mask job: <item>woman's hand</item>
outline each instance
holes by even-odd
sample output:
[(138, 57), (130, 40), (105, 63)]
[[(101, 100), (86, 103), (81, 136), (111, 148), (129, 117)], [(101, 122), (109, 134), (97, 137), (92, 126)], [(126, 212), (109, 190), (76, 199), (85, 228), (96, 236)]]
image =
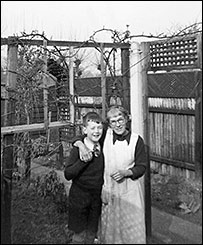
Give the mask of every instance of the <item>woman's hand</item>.
[(132, 176), (133, 174), (131, 170), (118, 170), (114, 172), (111, 174), (111, 176), (114, 180), (118, 182), (122, 182), (124, 179), (124, 178)]

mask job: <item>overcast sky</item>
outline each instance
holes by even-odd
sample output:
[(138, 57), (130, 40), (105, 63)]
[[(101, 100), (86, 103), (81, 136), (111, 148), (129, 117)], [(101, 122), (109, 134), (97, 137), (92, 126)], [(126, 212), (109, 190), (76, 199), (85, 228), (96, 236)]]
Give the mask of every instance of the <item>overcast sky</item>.
[[(69, 40), (86, 41), (94, 32), (103, 28), (108, 28), (122, 32), (126, 30), (126, 25), (129, 25), (129, 29), (132, 35), (143, 34), (151, 34), (170, 33), (180, 28), (202, 21), (202, 1), (1, 1), (1, 37), (7, 37), (15, 34), (19, 35), (24, 30), (28, 35), (31, 31), (36, 30), (40, 33), (44, 31), (48, 39), (57, 40)], [(103, 34), (97, 38), (106, 38)]]

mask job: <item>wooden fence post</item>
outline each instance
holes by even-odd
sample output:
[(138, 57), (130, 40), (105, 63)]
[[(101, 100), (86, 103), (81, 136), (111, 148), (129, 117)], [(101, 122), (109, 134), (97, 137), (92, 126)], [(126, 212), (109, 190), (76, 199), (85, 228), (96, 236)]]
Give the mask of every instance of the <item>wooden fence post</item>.
[(151, 217), (151, 179), (150, 158), (149, 127), (149, 118), (148, 97), (148, 81), (147, 74), (149, 63), (150, 56), (149, 55), (150, 50), (149, 43), (143, 42), (142, 42), (140, 48), (141, 46), (141, 75), (142, 93), (142, 97), (143, 117), (143, 123), (144, 131), (143, 135), (146, 149), (147, 157), (147, 167), (145, 175), (145, 211), (146, 233), (147, 239), (150, 239), (152, 231), (151, 228), (151, 222), (152, 224)]
[(128, 48), (121, 48), (121, 66), (122, 80), (123, 98), (123, 107), (129, 111), (130, 113), (130, 52)]
[[(11, 134), (7, 134), (3, 136), (3, 149), (1, 179), (1, 203), (2, 201), (1, 208), (1, 244), (11, 244), (11, 210), (12, 188), (12, 176), (14, 161), (14, 135), (12, 132)], [(10, 126), (15, 124), (15, 100), (12, 95), (15, 90), (16, 86), (16, 82), (17, 76), (16, 72), (17, 64), (17, 51), (18, 47), (15, 43), (15, 39), (9, 37), (8, 50), (8, 64), (7, 83), (7, 87), (9, 91), (9, 99), (5, 109), (7, 113), (6, 118), (6, 126)]]
[(195, 80), (198, 85), (197, 85), (196, 89), (196, 93), (195, 114), (195, 179), (202, 182), (202, 80), (201, 73), (200, 71), (196, 71), (195, 76)]
[(198, 84), (197, 88), (196, 89), (196, 95), (195, 114), (195, 177), (197, 180), (202, 182), (202, 35), (200, 32), (197, 37), (197, 47), (198, 61), (198, 65), (201, 71), (196, 71), (195, 76), (195, 80)]
[(104, 57), (103, 58), (104, 52), (104, 47), (102, 42), (100, 47), (101, 51), (101, 55), (100, 59), (101, 65), (101, 85), (102, 101), (102, 117), (105, 121), (106, 115), (106, 74), (105, 70)]
[(47, 50), (46, 52), (47, 44), (47, 40), (44, 39), (43, 41), (44, 53), (43, 58), (44, 62), (43, 69), (44, 74), (43, 75), (43, 92), (44, 108), (44, 122), (46, 130), (46, 134), (47, 133), (48, 121), (48, 94), (47, 77)]
[(69, 54), (70, 55), (69, 62), (69, 83), (70, 99), (70, 122), (74, 124), (75, 119), (75, 115), (74, 100), (74, 75), (73, 58), (73, 47), (70, 47)]
[(11, 210), (12, 190), (12, 176), (14, 160), (13, 152), (14, 148), (13, 146), (14, 140), (14, 134), (8, 134), (4, 136), (3, 137), (3, 153), (2, 162), (1, 183), (1, 244), (12, 244), (11, 241)]

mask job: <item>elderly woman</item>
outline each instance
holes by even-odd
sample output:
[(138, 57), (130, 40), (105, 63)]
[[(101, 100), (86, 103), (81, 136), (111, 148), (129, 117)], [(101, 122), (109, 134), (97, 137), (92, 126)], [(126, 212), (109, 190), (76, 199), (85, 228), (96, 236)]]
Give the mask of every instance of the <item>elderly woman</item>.
[[(147, 164), (147, 160), (143, 138), (127, 129), (128, 113), (123, 107), (117, 106), (112, 106), (107, 113), (107, 118), (109, 127), (105, 130), (101, 144), (103, 147), (105, 170), (104, 168), (104, 183), (102, 191), (102, 195), (103, 205), (102, 210), (100, 231), (98, 234), (101, 244), (146, 244), (145, 220), (144, 197), (143, 178)], [(91, 158), (91, 152), (78, 141), (74, 143), (80, 148), (80, 156), (86, 161)]]

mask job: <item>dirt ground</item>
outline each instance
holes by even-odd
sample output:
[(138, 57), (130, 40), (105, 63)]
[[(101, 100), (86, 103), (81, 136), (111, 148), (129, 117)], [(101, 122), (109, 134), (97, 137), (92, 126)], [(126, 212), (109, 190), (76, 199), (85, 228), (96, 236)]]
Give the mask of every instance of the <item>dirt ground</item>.
[[(50, 184), (50, 182), (45, 186), (39, 190), (39, 183), (32, 181), (28, 184), (28, 181), (13, 181), (12, 200), (12, 213), (11, 217), (12, 229), (12, 244), (66, 244), (70, 243), (70, 238), (71, 234), (68, 230), (67, 226), (68, 216), (67, 209), (68, 211), (68, 199), (62, 202), (60, 197), (58, 201), (49, 195), (42, 195), (42, 190), (45, 192)], [(196, 201), (196, 208), (199, 201), (201, 203), (201, 191), (197, 193), (193, 190), (182, 188), (183, 183), (174, 178), (166, 180), (166, 177), (154, 175), (151, 179), (151, 197), (152, 205), (160, 209), (202, 226), (202, 205), (194, 212), (194, 208), (190, 210), (185, 208), (178, 207), (183, 203), (187, 203), (184, 194), (184, 190), (188, 193), (187, 197), (193, 197)], [(200, 196), (200, 200), (196, 198)]]

